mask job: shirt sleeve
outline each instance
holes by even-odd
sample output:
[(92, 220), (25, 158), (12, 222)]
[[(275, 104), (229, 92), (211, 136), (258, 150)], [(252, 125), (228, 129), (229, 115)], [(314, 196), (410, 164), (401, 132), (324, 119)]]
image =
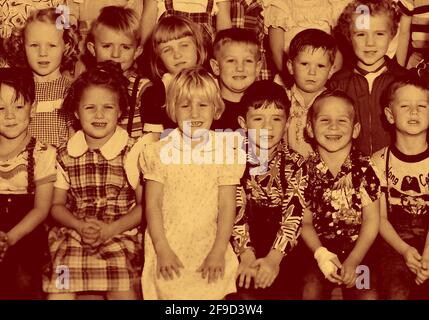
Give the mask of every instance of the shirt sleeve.
[(295, 247), (300, 233), (304, 211), (306, 207), (305, 191), (308, 186), (308, 173), (307, 168), (302, 157), (298, 162), (291, 166), (286, 165), (285, 172), (280, 173), (288, 175), (288, 171), (290, 174), (286, 177), (288, 184), (282, 206), (282, 219), (279, 230), (272, 246), (272, 249), (279, 251), (286, 255)]
[(49, 145), (41, 145), (35, 153), (34, 158), (35, 156), (35, 166), (34, 177), (36, 186), (39, 185), (50, 182), (54, 182), (56, 179), (56, 149)]
[(380, 198), (381, 191), (380, 185), (380, 181), (376, 173), (376, 169), (377, 170), (370, 159), (368, 166), (364, 168), (363, 177), (362, 182), (360, 188), (362, 207), (366, 206)]
[(56, 180), (53, 187), (65, 190), (69, 190), (70, 186), (70, 179), (67, 173), (57, 161)]

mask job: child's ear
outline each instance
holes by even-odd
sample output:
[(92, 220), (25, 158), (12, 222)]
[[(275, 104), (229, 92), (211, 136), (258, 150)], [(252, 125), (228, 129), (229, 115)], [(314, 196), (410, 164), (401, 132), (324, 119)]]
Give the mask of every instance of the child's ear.
[(294, 74), (293, 69), (293, 64), (291, 60), (289, 58), (287, 61), (287, 68), (290, 75), (293, 75)]
[(87, 45), (86, 44), (88, 50), (91, 54), (92, 55), (95, 57), (96, 56), (95, 51), (95, 44), (92, 42), (88, 42)]
[(136, 60), (143, 52), (143, 48), (141, 45), (137, 47), (134, 55), (133, 60)]
[(359, 136), (361, 128), (361, 124), (358, 122), (356, 123), (355, 123), (353, 127), (353, 131), (352, 135), (353, 139), (355, 139)]
[(237, 119), (239, 124), (242, 129), (247, 130), (247, 126), (246, 121), (242, 116), (239, 116)]
[(75, 110), (74, 115), (78, 121), (79, 120), (80, 120), (77, 110), (76, 112)]
[(311, 137), (309, 138), (314, 139), (314, 134), (311, 123), (309, 122), (307, 122), (306, 129), (308, 137)]
[(385, 107), (384, 109), (384, 113), (388, 122), (393, 125), (395, 123), (393, 114), (392, 110), (388, 107)]
[(261, 58), (258, 62), (257, 60), (256, 67), (256, 77), (258, 77), (262, 68), (262, 62)]
[(36, 114), (36, 104), (38, 103), (34, 102), (33, 103), (30, 107), (30, 118), (33, 118)]
[(214, 74), (217, 76), (220, 76), (220, 73), (219, 64), (217, 60), (212, 58), (211, 60), (210, 58), (210, 65)]

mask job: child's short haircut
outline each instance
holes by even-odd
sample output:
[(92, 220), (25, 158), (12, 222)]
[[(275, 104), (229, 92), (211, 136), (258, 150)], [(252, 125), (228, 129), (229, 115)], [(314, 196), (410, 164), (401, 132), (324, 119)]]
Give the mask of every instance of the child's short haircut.
[(351, 106), (353, 112), (352, 117), (353, 115), (353, 123), (357, 123), (358, 121), (358, 115), (356, 106), (355, 102), (348, 94), (343, 91), (338, 89), (333, 89), (335, 90), (326, 90), (317, 97), (310, 108), (309, 107), (308, 116), (308, 122), (312, 122), (317, 114), (317, 109), (322, 101), (327, 98), (331, 97), (335, 97), (341, 99), (347, 104)]
[(202, 67), (198, 66), (196, 67), (182, 70), (181, 72), (174, 77), (167, 90), (166, 109), (168, 115), (172, 121), (177, 122), (176, 113), (176, 109), (179, 103), (191, 100), (197, 97), (201, 97), (209, 102), (214, 104), (215, 108), (215, 119), (219, 119), (225, 108), (225, 106), (221, 96), (219, 88), (213, 76)]
[(197, 65), (203, 65), (206, 61), (208, 55), (201, 29), (197, 24), (186, 18), (181, 16), (168, 16), (161, 19), (155, 26), (151, 36), (151, 47), (150, 65), (153, 78), (161, 78), (167, 71), (160, 58), (160, 52), (158, 48), (160, 44), (168, 42), (168, 41), (180, 39), (188, 36), (192, 37), (197, 51)]
[(35, 99), (35, 86), (32, 72), (29, 68), (24, 69), (22, 68), (12, 67), (10, 68), (0, 68), (0, 85), (6, 85), (12, 87), (15, 92), (15, 96), (14, 98), (16, 102), (21, 96), (24, 99), (25, 103), (32, 105)]
[(80, 101), (84, 92), (88, 87), (95, 86), (101, 86), (110, 90), (118, 95), (119, 105), (121, 113), (121, 118), (126, 115), (128, 108), (128, 80), (123, 74), (120, 64), (109, 60), (109, 61), (100, 62), (92, 68), (89, 69), (83, 73), (73, 82), (66, 95), (61, 111), (65, 113), (72, 118), (74, 114), (79, 108)]
[(87, 42), (94, 42), (94, 34), (98, 26), (101, 25), (105, 26), (113, 30), (124, 33), (131, 38), (136, 42), (137, 46), (140, 45), (141, 39), (140, 22), (135, 11), (132, 9), (119, 6), (108, 6), (101, 9), (99, 16), (93, 21), (91, 27), (88, 37)]
[(418, 88), (426, 92), (428, 96), (427, 100), (429, 101), (429, 89), (425, 81), (417, 76), (410, 75), (412, 76), (408, 76), (395, 79), (383, 92), (380, 100), (382, 109), (389, 106), (394, 99), (397, 90), (405, 86), (410, 85), (414, 87)]
[(260, 45), (260, 42), (257, 35), (254, 31), (248, 29), (238, 28), (232, 28), (226, 29), (217, 32), (215, 39), (213, 43), (213, 50), (214, 58), (217, 59), (219, 53), (222, 49), (225, 44), (230, 43), (237, 43), (251, 45), (255, 46), (256, 52), (256, 59), (258, 62), (261, 58), (259, 49)]
[[(56, 8), (48, 8), (36, 11), (31, 14), (23, 27), (14, 29), (11, 36), (5, 40), (4, 46), (5, 52), (5, 58), (9, 65), (21, 67), (28, 67), (28, 64), (25, 52), (25, 32), (28, 25), (32, 22), (38, 21), (47, 23), (57, 26), (58, 21), (62, 21), (63, 17), (61, 12), (56, 12)], [(76, 63), (78, 59), (79, 51), (78, 45), (79, 41), (79, 35), (76, 26), (71, 25), (71, 26), (62, 29), (63, 33), (63, 39), (65, 47), (61, 63), (60, 70), (62, 72), (67, 70), (73, 72)]]
[(370, 15), (373, 16), (380, 14), (385, 14), (389, 19), (391, 24), (390, 26), (391, 36), (393, 37), (397, 32), (400, 16), (400, 12), (399, 8), (396, 3), (391, 0), (355, 0), (348, 4), (340, 16), (338, 21), (337, 28), (346, 39), (350, 41), (351, 37), (350, 29), (352, 24), (355, 23), (354, 16), (358, 15), (362, 15), (366, 13), (365, 11), (358, 10), (358, 7), (363, 8), (368, 8)]
[(240, 116), (245, 117), (250, 107), (256, 109), (264, 108), (272, 104), (279, 109), (284, 110), (287, 119), (289, 114), (289, 110), (291, 105), (290, 101), (287, 96), (285, 89), (281, 86), (275, 83), (270, 80), (261, 80), (253, 83), (246, 89), (240, 102)]
[(330, 63), (333, 64), (335, 59), (335, 56), (337, 51), (337, 47), (335, 39), (329, 34), (321, 30), (317, 29), (307, 29), (298, 33), (292, 40), (290, 44), (289, 51), (289, 59), (294, 60), (299, 54), (301, 52), (310, 48), (313, 50), (319, 49), (323, 49), (329, 56)]

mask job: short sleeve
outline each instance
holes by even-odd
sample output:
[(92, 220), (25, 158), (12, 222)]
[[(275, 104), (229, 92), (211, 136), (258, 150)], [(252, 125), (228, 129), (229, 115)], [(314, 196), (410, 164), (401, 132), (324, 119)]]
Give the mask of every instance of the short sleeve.
[(161, 183), (165, 183), (166, 169), (166, 165), (162, 163), (160, 154), (161, 152), (161, 146), (163, 145), (161, 141), (153, 144), (147, 145), (141, 153), (140, 152), (139, 163), (140, 167), (143, 173), (144, 180), (151, 180), (156, 181)]
[(56, 149), (49, 145), (39, 145), (34, 153), (35, 163), (35, 169), (34, 174), (35, 184), (39, 185), (50, 182), (54, 182), (56, 179)]
[(386, 153), (386, 148), (382, 148), (382, 149), (376, 152), (372, 155), (371, 160), (373, 164), (375, 173), (379, 179), (381, 187), (383, 188), (387, 186), (387, 179), (385, 169), (385, 165), (386, 161), (385, 157)]
[(59, 189), (68, 190), (70, 187), (70, 179), (67, 173), (66, 172), (58, 162), (57, 163), (56, 176), (56, 180), (54, 184), (54, 187)]
[(219, 185), (240, 185), (240, 180), (244, 172), (246, 165), (246, 154), (244, 150), (240, 148), (232, 149), (226, 153), (226, 157), (224, 159), (224, 163), (219, 167), (218, 182)]
[(146, 135), (137, 140), (130, 150), (127, 154), (124, 163), (124, 168), (126, 173), (127, 179), (133, 189), (137, 188), (141, 172), (139, 160), (141, 153), (144, 148), (146, 143), (145, 139)]
[(282, 0), (264, 0), (264, 22), (266, 27), (282, 28), (283, 30), (287, 31), (291, 23), (291, 18), (290, 14), (291, 10), (288, 7), (286, 1)]
[(362, 203), (362, 207), (366, 206), (380, 198), (380, 182), (378, 177), (376, 173), (376, 169), (374, 169), (374, 165), (370, 159), (369, 164), (370, 165), (360, 170), (364, 170), (363, 177), (360, 189), (361, 199)]

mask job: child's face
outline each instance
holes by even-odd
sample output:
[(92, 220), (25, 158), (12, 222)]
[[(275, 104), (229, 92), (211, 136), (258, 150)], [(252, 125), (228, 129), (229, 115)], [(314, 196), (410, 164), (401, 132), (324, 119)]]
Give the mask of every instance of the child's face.
[(15, 102), (16, 91), (11, 87), (3, 84), (0, 87), (0, 136), (10, 139), (16, 139), (24, 135), (26, 135), (28, 126), (30, 121), (31, 113), (32, 109), (30, 104), (25, 102), (21, 95)]
[(138, 46), (135, 40), (124, 32), (115, 30), (100, 24), (96, 29), (94, 33), (94, 43), (88, 42), (87, 46), (92, 55), (96, 58), (97, 62), (101, 62), (111, 60), (120, 64), (121, 68), (124, 72), (130, 70), (133, 65), (135, 60), (142, 52), (141, 46)]
[(191, 138), (195, 138), (202, 135), (207, 132), (210, 128), (213, 121), (216, 115), (215, 112), (215, 107), (213, 103), (204, 98), (197, 95), (191, 99), (185, 99), (178, 102), (176, 108), (176, 119), (178, 126), (182, 133)]
[(320, 48), (314, 50), (311, 46), (300, 52), (293, 61), (289, 60), (287, 64), (289, 72), (294, 76), (296, 86), (303, 91), (309, 93), (314, 93), (322, 89), (325, 85), (331, 73), (332, 65), (329, 59), (329, 54), (324, 50)]
[(85, 134), (89, 146), (93, 145), (94, 146), (100, 147), (106, 143), (114, 133), (116, 129), (118, 119), (121, 114), (119, 104), (119, 99), (117, 94), (109, 89), (102, 86), (90, 86), (84, 90), (79, 105), (78, 109), (75, 113), (76, 118), (79, 119), (82, 129)]
[(354, 51), (358, 59), (358, 65), (363, 68), (368, 67), (377, 67), (384, 62), (384, 56), (386, 53), (390, 42), (392, 38), (391, 31), (391, 23), (387, 15), (380, 14), (369, 17), (369, 29), (363, 28), (357, 30), (355, 23), (351, 23), (351, 40)]
[(230, 42), (223, 45), (216, 60), (214, 59), (211, 60), (211, 66), (215, 75), (219, 77), (222, 97), (229, 99), (229, 96), (241, 96), (248, 87), (256, 80), (261, 68), (261, 61), (257, 61), (257, 53), (258, 49), (256, 46), (243, 43)]
[(60, 70), (61, 62), (65, 48), (65, 44), (63, 40), (63, 31), (57, 29), (54, 24), (37, 21), (33, 21), (27, 26), (25, 32), (25, 51), (28, 62), (35, 75), (37, 81), (37, 76), (42, 77), (44, 81), (54, 80), (60, 76)]
[(413, 135), (425, 134), (429, 127), (429, 91), (421, 89), (411, 85), (406, 85), (396, 90), (393, 101), (391, 102), (390, 106), (385, 108), (385, 114), (387, 119), (390, 123), (395, 125), (397, 131), (407, 135)]
[(327, 97), (320, 101), (316, 108), (311, 124), (307, 126), (308, 133), (310, 137), (315, 139), (318, 145), (318, 149), (326, 152), (333, 153), (339, 152), (351, 147), (352, 139), (358, 137), (360, 130), (360, 123), (354, 123), (353, 107), (342, 99), (337, 97)]
[[(265, 107), (256, 108), (250, 107), (246, 115), (246, 119), (239, 117), (238, 120), (240, 126), (248, 131), (250, 139), (255, 139), (254, 143), (258, 149), (268, 149), (270, 155), (274, 151), (276, 147), (280, 142), (283, 137), (286, 124), (286, 114), (284, 110), (278, 109), (275, 105), (271, 104)], [(253, 130), (256, 135), (252, 138), (252, 131), (249, 132), (249, 130)], [(266, 129), (262, 131), (261, 129)]]
[(190, 68), (196, 66), (198, 57), (197, 56), (197, 49), (194, 40), (190, 35), (185, 37), (168, 41), (164, 43), (159, 44), (158, 49), (160, 54), (160, 58), (166, 69), (170, 74), (175, 75), (181, 71), (186, 68)]

